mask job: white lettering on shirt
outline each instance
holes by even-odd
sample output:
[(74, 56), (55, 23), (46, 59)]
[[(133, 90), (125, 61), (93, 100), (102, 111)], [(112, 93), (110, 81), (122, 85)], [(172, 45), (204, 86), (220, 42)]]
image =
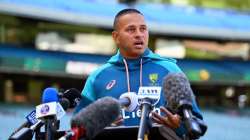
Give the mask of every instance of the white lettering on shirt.
[[(123, 118), (124, 119), (137, 118), (135, 117), (140, 118), (141, 116), (141, 110), (139, 109), (135, 111), (131, 112), (126, 112), (125, 109), (122, 109), (121, 112), (121, 114)], [(155, 108), (152, 110), (160, 115), (161, 111), (160, 113), (160, 108)]]

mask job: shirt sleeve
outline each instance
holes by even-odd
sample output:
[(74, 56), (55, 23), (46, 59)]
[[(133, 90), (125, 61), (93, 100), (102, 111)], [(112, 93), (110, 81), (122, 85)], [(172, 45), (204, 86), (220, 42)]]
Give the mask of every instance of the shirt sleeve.
[(96, 97), (95, 99), (96, 96), (94, 90), (94, 79), (92, 75), (90, 75), (87, 80), (81, 94), (82, 96), (82, 98), (80, 102), (76, 108), (75, 109), (74, 113), (77, 113), (78, 112), (83, 108), (90, 104), (94, 101), (95, 101)]
[(82, 91), (81, 95), (86, 98), (87, 98), (92, 101), (93, 101), (97, 98), (96, 97), (94, 90), (94, 79), (92, 75), (87, 79), (87, 80), (83, 90)]
[(79, 104), (76, 108), (74, 112), (76, 113), (80, 111), (80, 110), (96, 100), (96, 90), (97, 86), (95, 86), (96, 78), (99, 74), (103, 70), (108, 67), (111, 66), (110, 64), (106, 64), (93, 71), (87, 79), (87, 80), (81, 94), (82, 96), (82, 98)]

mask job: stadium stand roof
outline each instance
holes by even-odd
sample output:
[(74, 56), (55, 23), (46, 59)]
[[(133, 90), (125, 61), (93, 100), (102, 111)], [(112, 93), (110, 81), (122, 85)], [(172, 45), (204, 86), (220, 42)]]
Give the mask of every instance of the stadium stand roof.
[[(155, 4), (144, 4), (140, 3), (133, 6), (143, 12), (148, 22), (150, 31), (152, 33), (162, 35), (176, 35), (204, 38), (228, 40), (237, 40), (250, 41), (250, 13), (241, 13), (236, 11), (228, 10), (209, 9), (190, 7), (180, 7), (171, 5)], [(127, 5), (116, 3), (106, 2), (94, 0), (75, 0), (71, 1), (67, 0), (0, 0), (0, 13), (10, 14), (12, 15), (38, 19), (49, 20), (49, 21), (66, 23), (79, 25), (96, 26), (111, 29), (114, 16), (120, 10), (127, 7)]]

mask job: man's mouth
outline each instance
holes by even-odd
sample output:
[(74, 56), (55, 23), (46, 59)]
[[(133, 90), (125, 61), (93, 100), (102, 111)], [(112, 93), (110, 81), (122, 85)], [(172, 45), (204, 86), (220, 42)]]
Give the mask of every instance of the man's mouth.
[(136, 41), (134, 44), (135, 46), (139, 48), (143, 47), (144, 44), (143, 41)]

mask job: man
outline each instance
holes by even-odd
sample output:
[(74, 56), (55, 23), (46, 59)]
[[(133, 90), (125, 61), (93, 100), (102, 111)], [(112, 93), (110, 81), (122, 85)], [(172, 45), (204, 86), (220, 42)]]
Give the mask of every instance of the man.
[[(117, 14), (114, 21), (112, 36), (119, 50), (108, 62), (90, 75), (87, 80), (81, 95), (85, 98), (76, 109), (78, 111), (83, 107), (96, 100), (99, 98), (106, 96), (111, 96), (118, 99), (122, 93), (129, 92), (135, 92), (137, 93), (140, 86), (162, 86), (162, 81), (164, 76), (171, 72), (182, 72), (176, 64), (176, 60), (172, 59), (163, 58), (148, 49), (148, 42), (149, 34), (147, 25), (146, 25), (144, 17), (142, 13), (135, 9), (124, 9)], [(182, 129), (178, 130), (180, 126), (180, 116), (173, 114), (163, 107), (159, 108), (159, 107), (164, 105), (166, 101), (165, 101), (162, 93), (161, 97), (156, 106), (156, 111), (163, 112), (160, 114), (166, 114), (166, 117), (160, 115), (156, 113), (153, 113), (153, 119), (157, 122), (171, 128), (175, 129), (177, 134), (181, 135)], [(140, 119), (140, 113), (137, 109), (133, 112), (127, 112), (123, 110), (122, 113), (123, 120), (123, 125), (128, 126), (138, 126)], [(194, 110), (202, 120), (201, 114), (195, 102), (194, 103)]]

